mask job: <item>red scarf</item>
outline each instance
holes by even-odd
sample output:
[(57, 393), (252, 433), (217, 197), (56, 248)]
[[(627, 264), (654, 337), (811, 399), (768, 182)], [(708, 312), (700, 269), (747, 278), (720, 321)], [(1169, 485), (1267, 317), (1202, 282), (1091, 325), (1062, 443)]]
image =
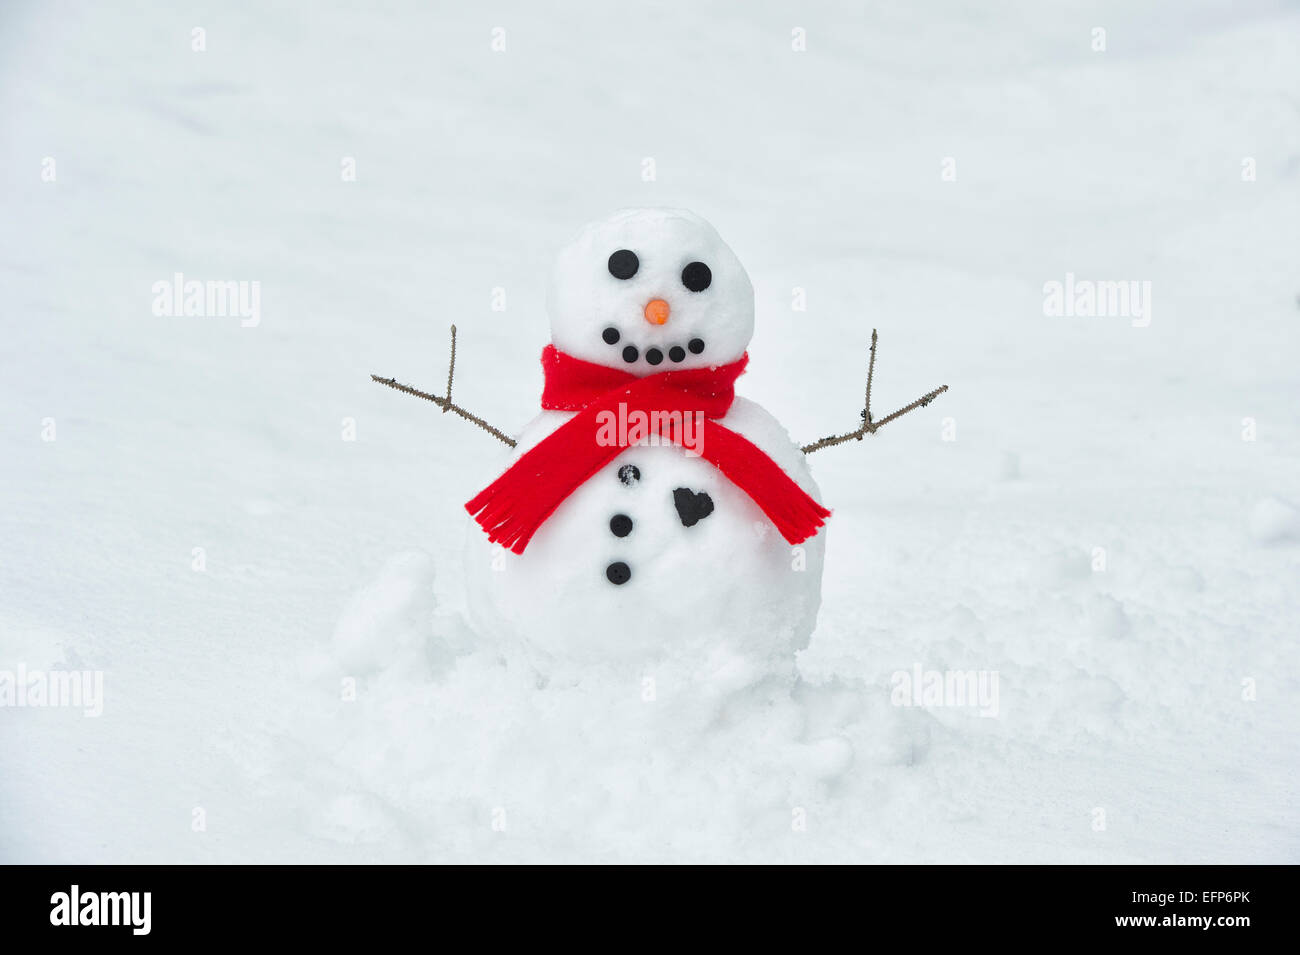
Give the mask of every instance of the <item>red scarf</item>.
[(704, 458), (753, 499), (789, 543), (796, 544), (815, 534), (830, 512), (803, 491), (769, 456), (741, 435), (717, 423), (727, 412), (734, 400), (734, 382), (744, 370), (748, 356), (725, 366), (666, 371), (639, 378), (625, 371), (574, 358), (548, 344), (542, 355), (545, 383), (541, 403), (544, 409), (578, 413), (524, 454), (496, 480), (465, 505), (492, 540), (521, 555), (537, 529), (572, 492), (627, 448), (614, 441), (605, 446), (597, 441), (602, 411), (618, 417), (621, 403), (628, 417), (641, 410), (654, 432), (680, 446), (681, 439), (657, 412), (703, 413), (704, 420), (692, 443)]

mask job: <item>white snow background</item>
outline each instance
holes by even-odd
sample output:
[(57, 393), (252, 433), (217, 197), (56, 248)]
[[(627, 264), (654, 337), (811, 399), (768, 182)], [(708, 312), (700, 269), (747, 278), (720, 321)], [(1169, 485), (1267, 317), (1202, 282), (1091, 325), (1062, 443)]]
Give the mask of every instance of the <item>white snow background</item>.
[[(0, 666), (103, 670), (104, 715), (54, 708), (0, 709), (0, 859), (7, 861), (866, 861), (1299, 862), (1296, 626), (1300, 607), (1300, 310), (1300, 8), (1293, 2), (1025, 3), (484, 4), (4, 3), (0, 23)], [(822, 611), (794, 691), (723, 672), (705, 689), (643, 701), (641, 685), (545, 685), (479, 648), (462, 615), (463, 502), (495, 476), (500, 448), (466, 423), (369, 381), (371, 371), (439, 390), (450, 322), (459, 325), (458, 400), (496, 424), (516, 430), (538, 407), (546, 274), (555, 251), (585, 221), (637, 204), (686, 206), (711, 220), (748, 268), (758, 295), (751, 368), (739, 385), (804, 441), (856, 425), (872, 326), (881, 331), (874, 406), (881, 414), (944, 382), (952, 392), (868, 439), (811, 457), (831, 517)], [(261, 322), (153, 315), (151, 285), (173, 275), (261, 282)], [(997, 671), (1000, 713), (891, 706), (891, 674), (914, 667)], [(1066, 276), (1152, 282), (1152, 320), (1045, 316), (1042, 285)]]

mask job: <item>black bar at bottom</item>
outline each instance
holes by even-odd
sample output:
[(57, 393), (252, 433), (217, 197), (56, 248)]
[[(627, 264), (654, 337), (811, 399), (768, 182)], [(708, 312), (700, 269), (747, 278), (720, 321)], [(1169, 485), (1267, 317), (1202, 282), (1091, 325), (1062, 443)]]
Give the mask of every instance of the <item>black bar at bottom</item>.
[(834, 872), (725, 876), (729, 884), (695, 884), (689, 873), (673, 873), (671, 883), (655, 891), (645, 874), (620, 887), (618, 875), (603, 877), (604, 891), (593, 891), (578, 873), (571, 888), (554, 875), (539, 886), (536, 876), (495, 873), (485, 881), (424, 867), (166, 866), (11, 866), (0, 869), (0, 925), (6, 942), (72, 940), (93, 945), (100, 941), (239, 941), (285, 938), (299, 944), (373, 941), (411, 931), (429, 942), (506, 927), (524, 930), (539, 944), (591, 936), (608, 944), (610, 925), (625, 925), (629, 939), (667, 939), (690, 924), (722, 939), (766, 932), (778, 922), (783, 930), (809, 934), (812, 945), (843, 933), (869, 944), (897, 932), (920, 943), (1098, 937), (1181, 944), (1196, 936), (1227, 945), (1262, 941), (1285, 930), (1291, 919), (1293, 868), (1238, 866), (1068, 867), (838, 867)]

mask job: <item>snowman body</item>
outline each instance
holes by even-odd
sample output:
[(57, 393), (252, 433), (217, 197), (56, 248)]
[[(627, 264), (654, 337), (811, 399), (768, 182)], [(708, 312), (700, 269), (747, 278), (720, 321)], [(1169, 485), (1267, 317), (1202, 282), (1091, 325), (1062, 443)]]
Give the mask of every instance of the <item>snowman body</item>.
[[(796, 544), (788, 542), (751, 498), (694, 449), (651, 437), (630, 442), (566, 497), (517, 555), (491, 542), (478, 526), (470, 526), (466, 558), (468, 605), (478, 630), (523, 649), (540, 669), (610, 665), (650, 672), (673, 662), (691, 668), (742, 661), (745, 668), (787, 669), (812, 634), (820, 601), (824, 530)], [(742, 358), (753, 328), (753, 289), (739, 262), (708, 224), (690, 213), (672, 210), (633, 210), (589, 226), (561, 254), (551, 286), (552, 341), (569, 355), (641, 376), (676, 368), (705, 368)], [(757, 404), (737, 396), (717, 423), (748, 439), (815, 500), (821, 498), (801, 451), (774, 417)], [(519, 434), (512, 463), (573, 417), (571, 411), (543, 411)]]

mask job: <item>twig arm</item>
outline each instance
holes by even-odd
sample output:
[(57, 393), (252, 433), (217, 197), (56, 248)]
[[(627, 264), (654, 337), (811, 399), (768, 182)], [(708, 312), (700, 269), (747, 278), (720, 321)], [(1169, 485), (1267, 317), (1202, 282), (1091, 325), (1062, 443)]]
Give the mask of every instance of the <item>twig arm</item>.
[(447, 383), (445, 396), (436, 396), (396, 381), (394, 378), (386, 378), (371, 374), (372, 380), (402, 392), (430, 401), (442, 409), (443, 413), (452, 412), (480, 428), (512, 448), (516, 446), (516, 441), (484, 420), (451, 401), (456, 351), (456, 326), (451, 325), (451, 349)]
[(871, 394), (877, 349), (877, 331), (873, 328), (866, 388), (864, 409), (859, 413), (863, 423), (855, 430), (838, 435), (822, 438), (801, 447), (803, 453), (808, 454), (854, 440), (861, 440), (868, 434), (873, 434), (881, 427), (893, 420), (917, 408), (926, 406), (937, 397), (948, 390), (948, 385), (943, 385), (879, 420), (874, 419), (871, 410)]

